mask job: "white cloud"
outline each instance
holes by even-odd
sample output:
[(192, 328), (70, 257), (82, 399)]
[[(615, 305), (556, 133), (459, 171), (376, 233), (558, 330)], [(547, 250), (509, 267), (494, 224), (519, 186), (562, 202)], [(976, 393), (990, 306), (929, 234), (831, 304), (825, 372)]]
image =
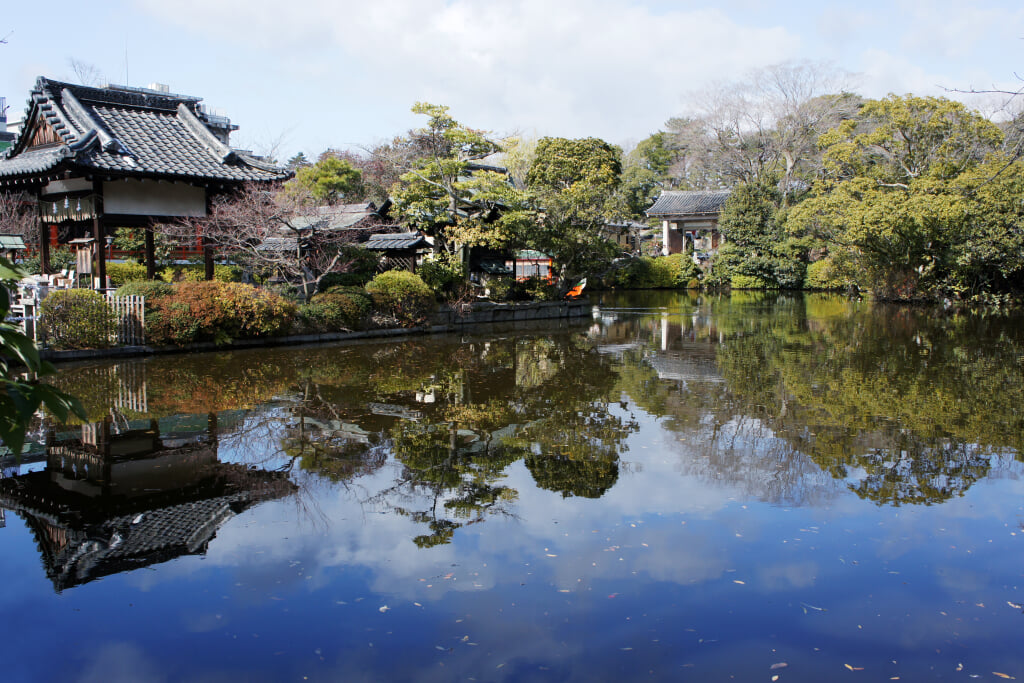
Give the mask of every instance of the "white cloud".
[(339, 80), (370, 74), (385, 96), (406, 101), (425, 99), (450, 104), (455, 115), (471, 125), (484, 125), (502, 132), (517, 127), (567, 135), (594, 134), (616, 139), (652, 130), (679, 108), (681, 94), (714, 77), (735, 77), (756, 66), (793, 57), (800, 40), (780, 26), (746, 26), (716, 9), (670, 10), (656, 15), (644, 5), (603, 0), (569, 0), (557, 3), (535, 0), (500, 3), (386, 0), (375, 2), (306, 2), (299, 11), (279, 12), (279, 4), (263, 0), (251, 2), (186, 0), (173, 4), (144, 0), (141, 5), (168, 22), (201, 14), (210, 18), (201, 25), (185, 26), (222, 39), (275, 46), (282, 52), (322, 68), (318, 58), (344, 54), (345, 63), (336, 65)]

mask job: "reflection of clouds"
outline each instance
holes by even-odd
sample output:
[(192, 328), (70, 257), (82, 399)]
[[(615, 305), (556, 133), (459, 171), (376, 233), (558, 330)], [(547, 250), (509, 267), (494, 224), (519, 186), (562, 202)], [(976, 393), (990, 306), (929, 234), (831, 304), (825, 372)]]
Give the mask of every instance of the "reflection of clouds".
[(757, 575), (759, 586), (764, 589), (776, 591), (797, 588), (805, 588), (813, 585), (819, 573), (818, 563), (807, 561), (789, 564), (773, 564), (761, 566), (757, 569)]
[(167, 676), (159, 670), (156, 662), (147, 657), (141, 648), (131, 643), (115, 642), (100, 647), (85, 665), (79, 679), (80, 683), (155, 683), (167, 680)]
[(737, 417), (723, 424), (705, 423), (693, 430), (682, 432), (664, 432), (664, 448), (678, 454), (678, 471), (683, 477), (730, 487), (736, 496), (751, 498), (772, 504), (819, 507), (829, 504), (840, 495), (844, 487), (825, 472), (809, 457), (794, 450), (791, 444), (774, 434), (768, 426), (754, 418)]

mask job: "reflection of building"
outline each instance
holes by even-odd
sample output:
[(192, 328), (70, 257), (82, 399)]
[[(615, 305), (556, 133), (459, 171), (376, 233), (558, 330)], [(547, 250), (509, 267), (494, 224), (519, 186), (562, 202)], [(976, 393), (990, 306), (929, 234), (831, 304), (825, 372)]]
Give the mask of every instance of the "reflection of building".
[(219, 527), (228, 519), (262, 501), (283, 497), (297, 489), (284, 473), (267, 472), (218, 461), (215, 415), (203, 427), (162, 436), (156, 420), (115, 433), (111, 420), (81, 426), (80, 438), (48, 438), (46, 469), (0, 480), (0, 505), (19, 513), (35, 536), (48, 575), (57, 592), (108, 575), (152, 565), (184, 555), (203, 554)]

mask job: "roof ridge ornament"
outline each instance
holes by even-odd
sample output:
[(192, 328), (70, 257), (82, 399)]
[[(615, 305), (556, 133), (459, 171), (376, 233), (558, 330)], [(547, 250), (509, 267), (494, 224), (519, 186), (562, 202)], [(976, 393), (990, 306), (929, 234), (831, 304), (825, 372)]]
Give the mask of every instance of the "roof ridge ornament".
[(224, 164), (238, 157), (236, 152), (216, 138), (196, 115), (184, 103), (178, 105), (177, 112), (179, 118), (187, 130), (202, 144)]
[[(104, 151), (127, 156), (131, 156), (131, 152), (119, 141), (102, 128), (68, 88), (64, 88), (61, 93), (62, 100), (65, 108), (86, 131), (81, 141), (91, 138), (90, 133), (95, 133)], [(86, 144), (81, 144), (78, 148), (84, 148)]]

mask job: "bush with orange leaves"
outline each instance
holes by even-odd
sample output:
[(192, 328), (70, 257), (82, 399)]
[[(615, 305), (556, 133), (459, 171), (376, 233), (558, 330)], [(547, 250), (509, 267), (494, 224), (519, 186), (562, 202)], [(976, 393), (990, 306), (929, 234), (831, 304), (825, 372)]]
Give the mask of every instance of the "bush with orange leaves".
[(170, 293), (147, 302), (147, 336), (151, 343), (181, 345), (203, 341), (213, 341), (219, 344), (227, 343), (236, 338), (267, 337), (287, 334), (291, 328), (297, 307), (279, 295), (244, 284), (212, 281), (199, 282), (183, 282), (176, 285)]

